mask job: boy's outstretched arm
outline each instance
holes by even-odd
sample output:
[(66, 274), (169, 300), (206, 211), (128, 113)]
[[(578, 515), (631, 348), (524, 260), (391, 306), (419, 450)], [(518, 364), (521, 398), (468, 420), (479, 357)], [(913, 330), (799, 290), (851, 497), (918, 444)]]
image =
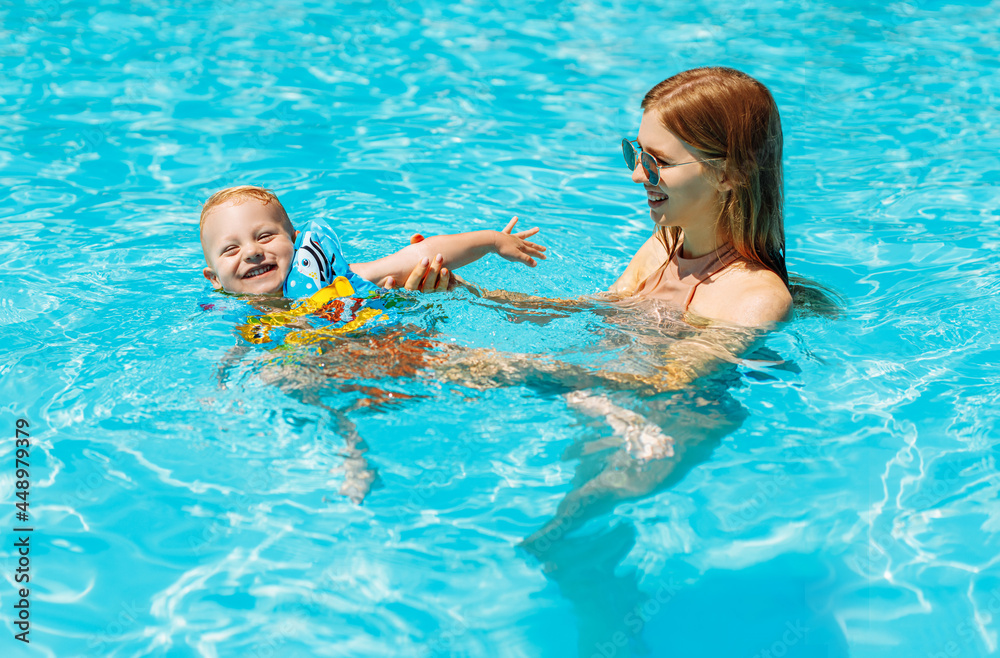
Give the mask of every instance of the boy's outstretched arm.
[(517, 221), (515, 216), (501, 232), (488, 230), (452, 235), (434, 236), (410, 245), (391, 255), (372, 262), (351, 264), (351, 269), (366, 280), (376, 282), (392, 277), (397, 281), (405, 281), (416, 266), (426, 259), (428, 263), (440, 253), (444, 265), (453, 270), (475, 261), (490, 253), (495, 253), (510, 261), (522, 262), (530, 267), (536, 266), (535, 258), (545, 259), (545, 247), (526, 240), (540, 231), (536, 228), (516, 233), (511, 233)]

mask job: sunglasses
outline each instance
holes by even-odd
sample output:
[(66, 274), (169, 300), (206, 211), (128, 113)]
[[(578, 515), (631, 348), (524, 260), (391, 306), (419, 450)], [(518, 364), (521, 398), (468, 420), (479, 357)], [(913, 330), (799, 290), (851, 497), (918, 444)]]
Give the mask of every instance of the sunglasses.
[(698, 160), (670, 165), (661, 164), (651, 155), (643, 150), (636, 140), (628, 140), (627, 138), (622, 140), (622, 148), (625, 161), (630, 171), (634, 171), (638, 160), (640, 162), (651, 185), (658, 185), (660, 178), (660, 169), (665, 169), (684, 165), (723, 159), (724, 158), (711, 158), (704, 160)]

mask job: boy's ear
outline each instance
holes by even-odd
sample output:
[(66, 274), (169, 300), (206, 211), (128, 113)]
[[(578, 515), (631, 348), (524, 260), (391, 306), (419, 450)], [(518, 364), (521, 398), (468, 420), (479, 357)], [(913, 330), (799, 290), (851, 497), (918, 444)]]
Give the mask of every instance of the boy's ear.
[(219, 279), (214, 271), (208, 267), (203, 268), (203, 274), (205, 278), (209, 280), (215, 289), (219, 289), (222, 287)]

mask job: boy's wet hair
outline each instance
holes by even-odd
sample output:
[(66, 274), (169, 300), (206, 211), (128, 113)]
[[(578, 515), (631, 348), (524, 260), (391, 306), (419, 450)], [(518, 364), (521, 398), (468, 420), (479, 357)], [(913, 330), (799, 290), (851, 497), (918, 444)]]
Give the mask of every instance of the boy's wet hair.
[(215, 193), (206, 201), (201, 212), (200, 223), (200, 231), (203, 231), (207, 215), (213, 210), (224, 203), (233, 202), (235, 206), (249, 199), (255, 200), (266, 206), (272, 203), (276, 204), (285, 227), (290, 236), (295, 232), (285, 209), (274, 193), (270, 190), (262, 187), (249, 185), (242, 185), (227, 188)]

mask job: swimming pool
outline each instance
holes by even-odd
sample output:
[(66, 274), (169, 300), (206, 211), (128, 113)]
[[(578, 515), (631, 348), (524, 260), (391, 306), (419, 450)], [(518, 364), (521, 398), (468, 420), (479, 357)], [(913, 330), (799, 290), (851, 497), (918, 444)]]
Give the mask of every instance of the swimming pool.
[[(32, 648), (40, 655), (902, 656), (997, 655), (1000, 590), (997, 491), (1000, 284), (998, 3), (792, 3), (694, 2), (673, 10), (640, 3), (262, 3), (251, 1), (178, 9), (167, 3), (28, 3), (2, 8), (0, 166), (7, 233), (2, 249), (3, 432), (24, 417), (31, 428)], [(553, 296), (577, 296), (606, 288), (650, 230), (644, 200), (622, 166), (619, 142), (638, 128), (640, 95), (668, 74), (702, 64), (734, 65), (771, 86), (784, 118), (789, 269), (839, 289), (849, 302), (841, 319), (799, 317), (769, 337), (768, 348), (795, 367), (740, 364), (737, 374), (656, 399), (616, 392), (614, 401), (694, 446), (673, 478), (556, 536), (544, 561), (517, 546), (549, 520), (578, 477), (606, 466), (610, 424), (583, 412), (557, 390), (520, 386), (478, 391), (413, 376), (368, 382), (397, 396), (365, 407), (365, 392), (276, 386), (260, 375), (259, 352), (234, 353), (233, 322), (197, 306), (208, 296), (195, 229), (198, 207), (212, 191), (235, 182), (263, 183), (276, 189), (295, 222), (319, 215), (338, 221), (347, 254), (367, 259), (405, 242), (409, 234), (501, 227), (513, 213), (540, 227), (551, 258), (531, 272), (490, 258), (462, 272), (483, 285)], [(589, 362), (643, 357), (639, 332), (589, 312), (533, 323), (506, 307), (457, 294), (409, 299), (408, 321), (447, 341)], [(4, 541), (4, 655), (28, 655), (14, 635), (14, 438), (3, 441)], [(362, 506), (339, 495), (346, 466), (378, 477)]]

